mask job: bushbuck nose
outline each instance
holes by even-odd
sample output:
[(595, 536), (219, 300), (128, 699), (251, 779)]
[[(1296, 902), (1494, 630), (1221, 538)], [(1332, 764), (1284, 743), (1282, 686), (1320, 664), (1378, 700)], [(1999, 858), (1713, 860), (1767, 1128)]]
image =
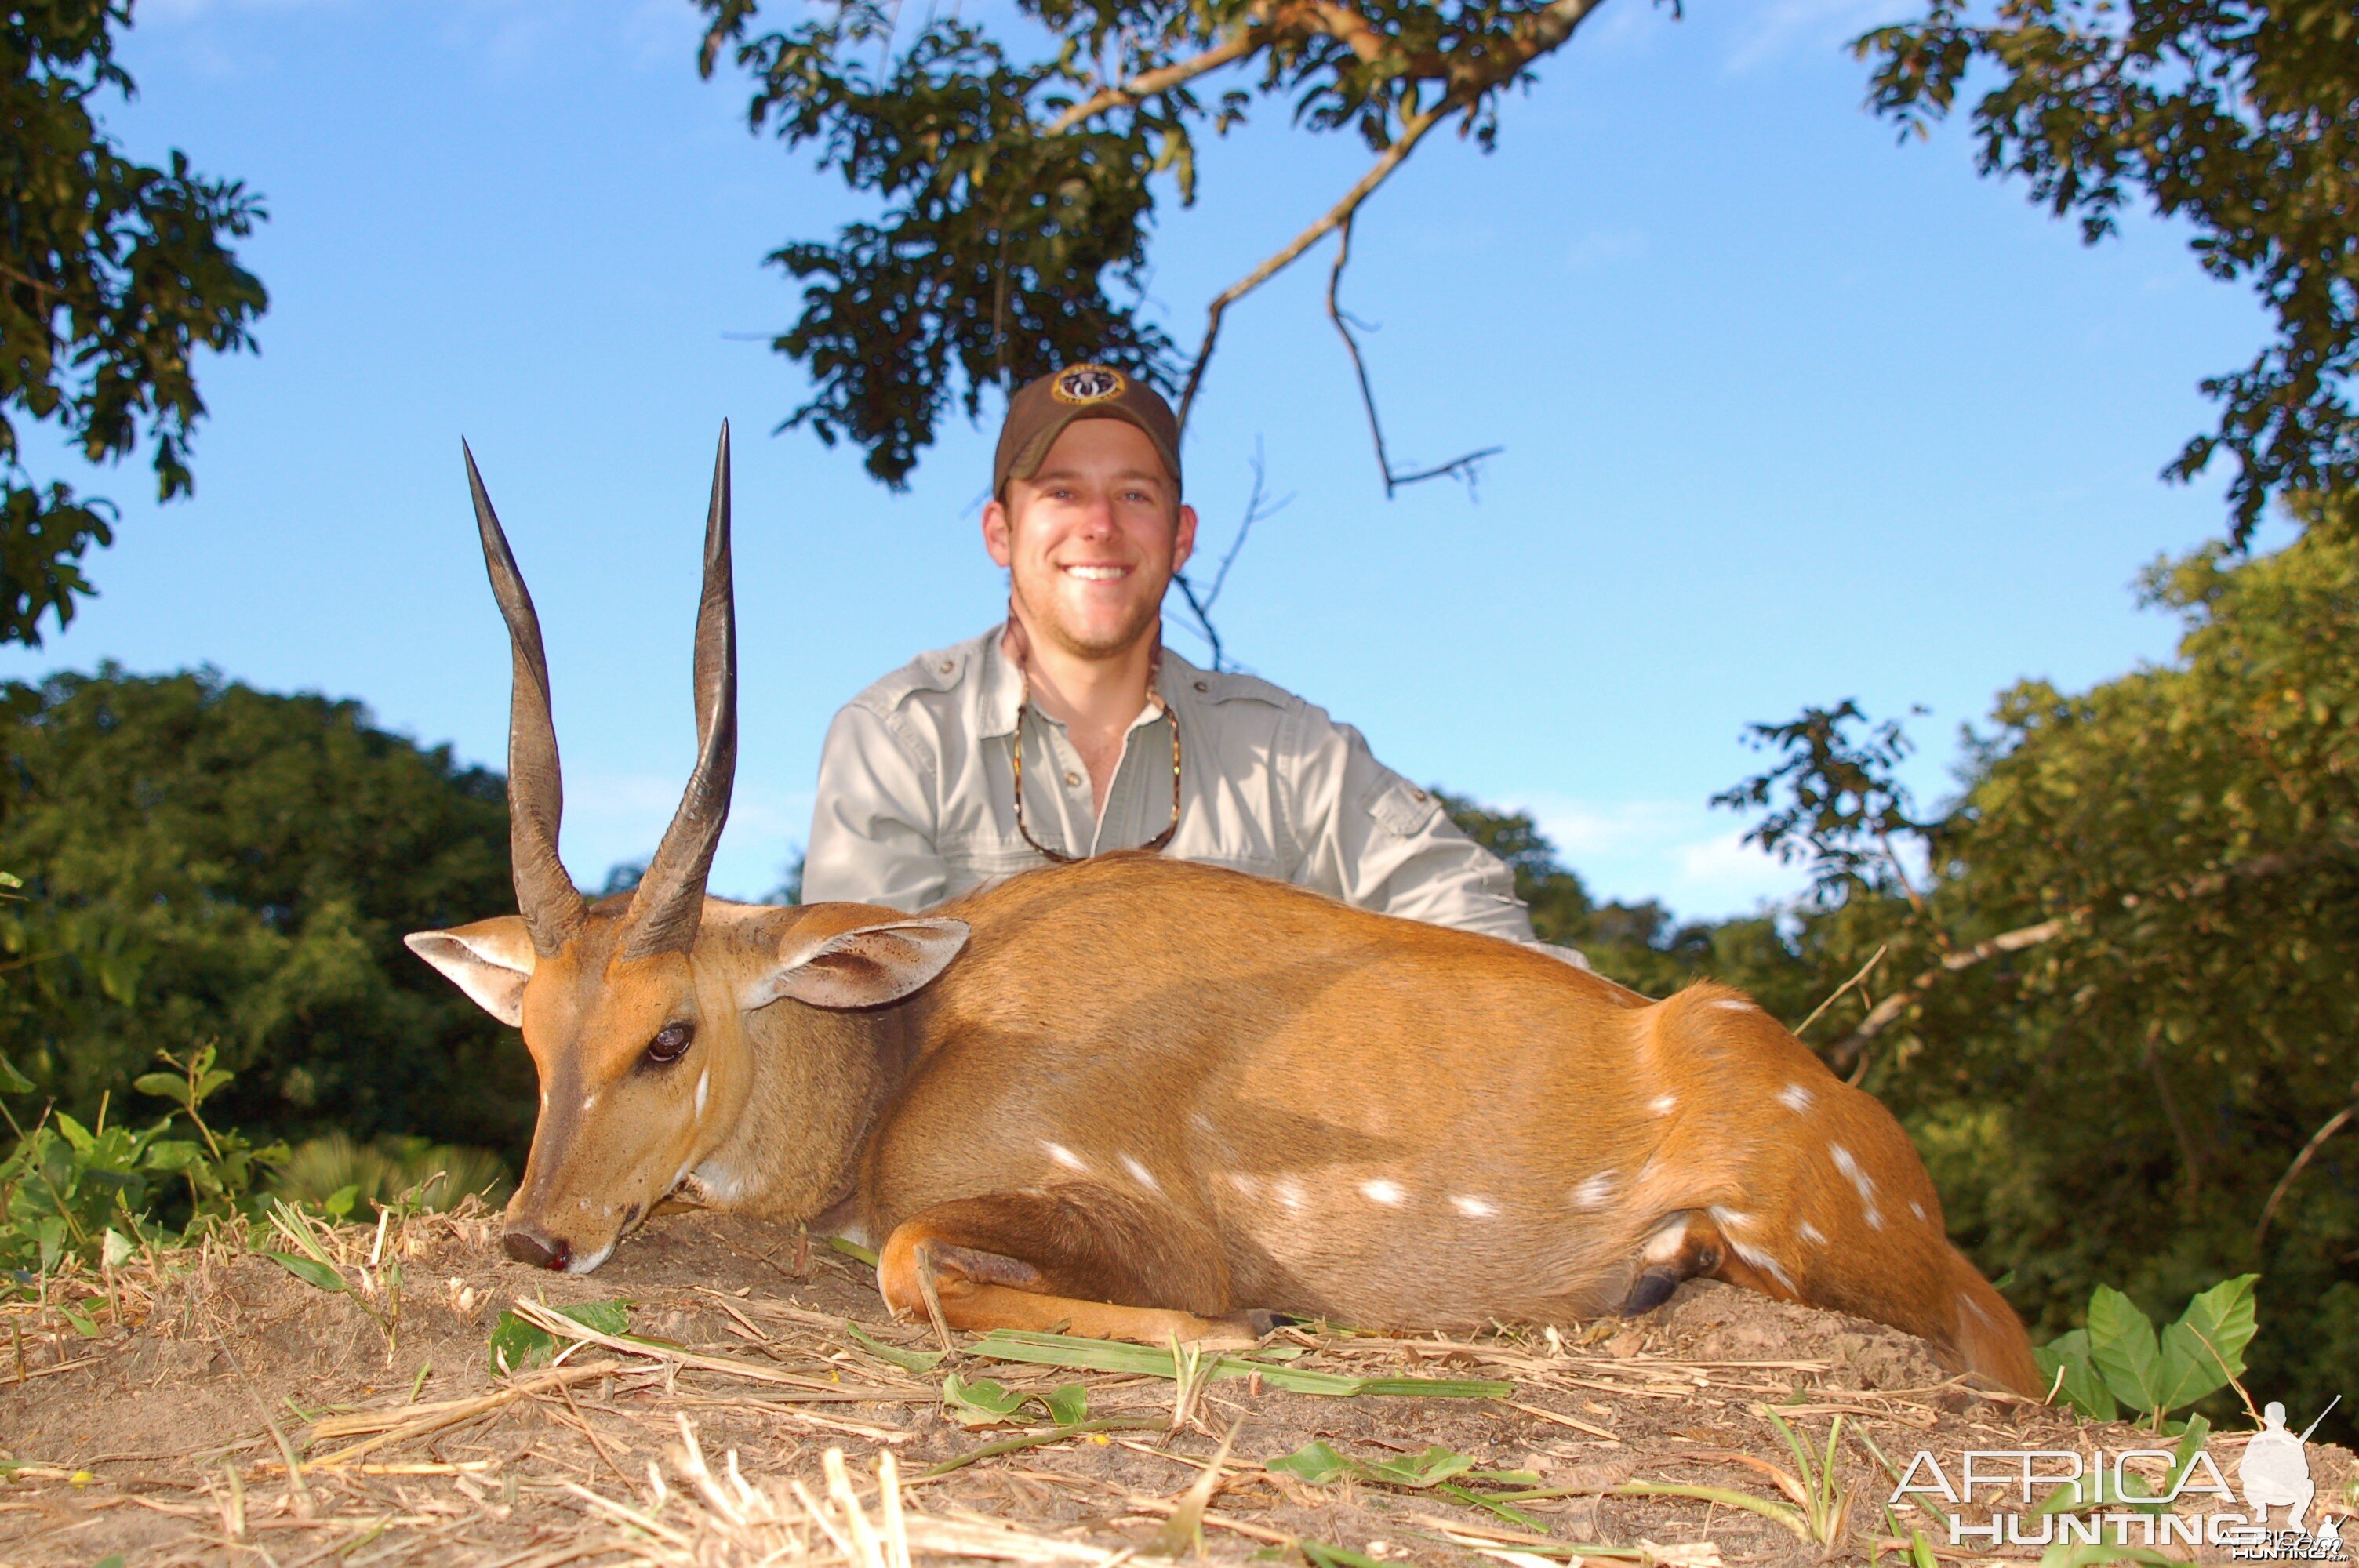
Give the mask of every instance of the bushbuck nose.
[(528, 1230), (516, 1229), (506, 1231), (504, 1236), (505, 1249), (512, 1259), (531, 1265), (556, 1271), (563, 1271), (571, 1261), (570, 1243), (564, 1238), (546, 1239)]

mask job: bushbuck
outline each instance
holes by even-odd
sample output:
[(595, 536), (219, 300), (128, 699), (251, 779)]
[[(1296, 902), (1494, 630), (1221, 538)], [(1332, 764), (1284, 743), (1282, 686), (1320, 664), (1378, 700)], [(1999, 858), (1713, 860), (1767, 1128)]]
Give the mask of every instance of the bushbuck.
[(1658, 1002), (1514, 943), (1353, 910), (1307, 891), (1218, 869), (1125, 853), (1028, 873), (918, 916), (858, 903), (765, 908), (707, 897), (703, 887), (729, 802), (736, 741), (727, 427), (711, 492), (693, 671), (700, 752), (682, 802), (636, 891), (587, 903), (559, 860), (560, 770), (538, 621), (470, 453), (466, 461), (483, 548), (514, 652), (509, 782), (517, 914), (409, 936), (410, 946), (524, 1038), (538, 1069), (541, 1108), (524, 1178), (506, 1215), (505, 1249), (526, 1263), (586, 1272), (667, 1197), (832, 1228), (880, 1246), (879, 1285), (889, 1308), (962, 1328), (1034, 1327), (1159, 1343), (1247, 1334), (1282, 1314), (1415, 1328), (1641, 1313), (1697, 1275), (1882, 1321), (1928, 1338), (1951, 1362), (2019, 1391), (2038, 1390), (2024, 1330), (2006, 1303), (1947, 1238), (1936, 1191), (1900, 1127), (1744, 995), (1706, 982)]

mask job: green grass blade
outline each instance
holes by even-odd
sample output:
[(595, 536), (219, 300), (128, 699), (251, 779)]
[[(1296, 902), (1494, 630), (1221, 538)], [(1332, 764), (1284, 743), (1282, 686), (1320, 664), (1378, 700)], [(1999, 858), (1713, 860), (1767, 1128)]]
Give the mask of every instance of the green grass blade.
[[(1178, 1363), (1170, 1349), (1021, 1330), (995, 1330), (970, 1347), (979, 1357), (1030, 1364), (1177, 1379)], [(1506, 1398), (1514, 1391), (1512, 1383), (1494, 1380), (1345, 1377), (1223, 1356), (1210, 1372), (1212, 1379), (1244, 1378), (1258, 1374), (1266, 1386), (1292, 1392), (1332, 1397), (1375, 1395), (1434, 1398)]]

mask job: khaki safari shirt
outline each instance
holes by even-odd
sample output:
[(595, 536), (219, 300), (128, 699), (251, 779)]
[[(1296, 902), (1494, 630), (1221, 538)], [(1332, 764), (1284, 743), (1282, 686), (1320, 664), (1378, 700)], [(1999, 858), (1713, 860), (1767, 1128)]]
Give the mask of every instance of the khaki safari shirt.
[[(1299, 697), (1257, 677), (1201, 670), (1166, 649), (1158, 688), (1181, 728), (1180, 816), (1168, 855), (1303, 885), (1362, 908), (1530, 943), (1535, 937), (1507, 867), (1456, 827), (1433, 795), (1377, 762), (1359, 732)], [(837, 713), (825, 741), (803, 882), (804, 900), (866, 902), (913, 912), (1050, 862), (1026, 843), (1016, 823), (1012, 761), (1024, 683), (993, 632), (917, 659), (870, 687)], [(1102, 819), (1093, 819), (1092, 782), (1064, 725), (1032, 706), (1022, 727), (1026, 823), (1041, 844), (1078, 857), (1146, 844), (1171, 821), (1171, 723), (1149, 703), (1130, 726)]]

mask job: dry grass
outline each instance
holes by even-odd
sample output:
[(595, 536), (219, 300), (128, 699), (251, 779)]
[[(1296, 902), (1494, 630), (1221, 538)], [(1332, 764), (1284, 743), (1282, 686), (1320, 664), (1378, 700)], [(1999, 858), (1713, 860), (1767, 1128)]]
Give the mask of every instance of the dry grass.
[[(497, 1256), (495, 1216), (474, 1206), (379, 1227), (307, 1227), (260, 1245), (325, 1257), (353, 1287), (330, 1294), (234, 1240), (58, 1281), (0, 1311), (0, 1563), (266, 1563), (278, 1568), (365, 1568), (375, 1563), (840, 1564), (891, 1568), (940, 1560), (1105, 1565), (1171, 1551), (1236, 1560), (1258, 1552), (1322, 1568), (1355, 1563), (1782, 1564), (1870, 1561), (1924, 1515), (1889, 1512), (1876, 1453), (2088, 1446), (2093, 1435), (2027, 1401), (1977, 1395), (1941, 1376), (1919, 1345), (1890, 1331), (1713, 1287), (1692, 1288), (1652, 1322), (1503, 1331), (1453, 1340), (1287, 1329), (1275, 1343), (1288, 1372), (1498, 1380), (1506, 1398), (1319, 1397), (1234, 1363), (1093, 1373), (996, 1359), (971, 1336), (930, 1368), (931, 1332), (887, 1321), (864, 1270), (787, 1231), (690, 1215), (658, 1221), (587, 1281), (533, 1273)], [(1081, 1384), (1088, 1420), (1059, 1429), (1031, 1402), (1003, 1425), (968, 1429), (943, 1407), (948, 1374), (1033, 1396)], [(490, 1367), (488, 1336), (511, 1307), (564, 1340), (552, 1364), (504, 1375)], [(1398, 1486), (1380, 1477), (1437, 1445), (1470, 1458), (1477, 1473), (1529, 1472), (1534, 1479)], [(1324, 1486), (1268, 1465), (1316, 1439), (1362, 1467)], [(597, 1333), (551, 1310), (613, 1297), (632, 1303), (627, 1336)], [(1798, 1478), (1775, 1411), (1828, 1474)], [(2321, 1497), (2340, 1496), (2351, 1462), (2335, 1450)]]

